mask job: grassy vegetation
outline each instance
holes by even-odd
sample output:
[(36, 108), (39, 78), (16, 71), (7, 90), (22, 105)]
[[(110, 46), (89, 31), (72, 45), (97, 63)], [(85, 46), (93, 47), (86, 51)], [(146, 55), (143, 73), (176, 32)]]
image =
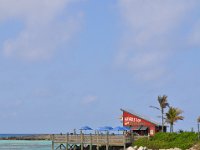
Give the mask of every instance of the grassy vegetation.
[(183, 149), (188, 149), (190, 148), (198, 142), (197, 138), (197, 134), (193, 132), (184, 132), (180, 133), (158, 133), (153, 137), (151, 137), (148, 141), (148, 138), (142, 138), (134, 142), (134, 145), (141, 146), (145, 146), (151, 149), (164, 149), (175, 148), (175, 147)]

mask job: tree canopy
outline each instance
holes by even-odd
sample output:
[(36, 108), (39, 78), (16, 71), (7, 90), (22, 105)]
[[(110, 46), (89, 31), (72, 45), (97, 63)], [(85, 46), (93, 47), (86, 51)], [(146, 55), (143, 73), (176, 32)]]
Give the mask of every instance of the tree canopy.
[(178, 121), (179, 120), (183, 120), (184, 118), (184, 117), (180, 115), (184, 112), (183, 111), (179, 109), (174, 107), (170, 107), (167, 113), (166, 114), (166, 122), (170, 124), (170, 132), (173, 132), (173, 127), (174, 123)]

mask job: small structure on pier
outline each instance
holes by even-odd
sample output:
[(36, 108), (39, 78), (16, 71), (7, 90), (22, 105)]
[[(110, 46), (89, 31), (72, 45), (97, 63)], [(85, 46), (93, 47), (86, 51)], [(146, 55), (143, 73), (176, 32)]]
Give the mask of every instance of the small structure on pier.
[[(153, 121), (147, 117), (144, 116), (134, 112), (135, 111), (122, 109), (121, 110), (123, 113), (122, 117), (123, 125), (124, 126), (130, 127), (132, 131), (133, 132), (137, 133), (139, 135), (148, 135), (152, 136), (156, 134), (154, 133), (160, 132), (162, 130), (162, 126), (161, 124), (154, 121)], [(166, 126), (164, 126), (164, 132), (166, 132)]]

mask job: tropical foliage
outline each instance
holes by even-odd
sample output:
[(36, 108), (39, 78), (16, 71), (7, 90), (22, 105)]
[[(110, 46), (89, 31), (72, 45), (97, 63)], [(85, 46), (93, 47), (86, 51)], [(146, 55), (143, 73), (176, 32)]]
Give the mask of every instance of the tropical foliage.
[(172, 107), (171, 106), (166, 114), (166, 122), (170, 124), (170, 132), (173, 132), (173, 129), (174, 123), (178, 121), (179, 120), (183, 120), (184, 118), (184, 117), (180, 115), (184, 112), (183, 111), (177, 108)]
[(188, 149), (196, 145), (197, 141), (197, 133), (191, 132), (173, 133), (160, 133), (162, 132), (158, 133), (153, 137), (149, 138), (151, 139), (146, 138), (142, 138), (137, 140), (133, 143), (133, 145), (146, 147), (150, 149), (168, 149), (177, 147), (178, 148), (184, 149)]
[(200, 123), (200, 115), (197, 119), (197, 122)]
[(199, 128), (200, 120), (200, 115), (197, 119), (198, 129), (198, 140), (200, 140), (200, 126)]

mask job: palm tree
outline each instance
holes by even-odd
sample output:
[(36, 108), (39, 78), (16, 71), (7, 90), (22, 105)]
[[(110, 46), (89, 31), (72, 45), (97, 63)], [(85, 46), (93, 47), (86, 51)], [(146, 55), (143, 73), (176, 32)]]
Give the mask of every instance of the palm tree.
[(160, 107), (161, 114), (162, 120), (162, 133), (164, 130), (164, 109), (168, 106), (169, 108), (169, 103), (167, 101), (167, 96), (165, 95), (161, 96), (158, 96), (158, 100)]
[(200, 139), (200, 133), (199, 129), (200, 119), (200, 115), (197, 119), (198, 129), (198, 139)]
[(166, 122), (170, 124), (170, 132), (173, 132), (173, 129), (174, 123), (178, 121), (179, 120), (183, 120), (184, 118), (184, 117), (180, 115), (184, 112), (183, 111), (177, 108), (172, 107), (171, 106), (166, 114)]

